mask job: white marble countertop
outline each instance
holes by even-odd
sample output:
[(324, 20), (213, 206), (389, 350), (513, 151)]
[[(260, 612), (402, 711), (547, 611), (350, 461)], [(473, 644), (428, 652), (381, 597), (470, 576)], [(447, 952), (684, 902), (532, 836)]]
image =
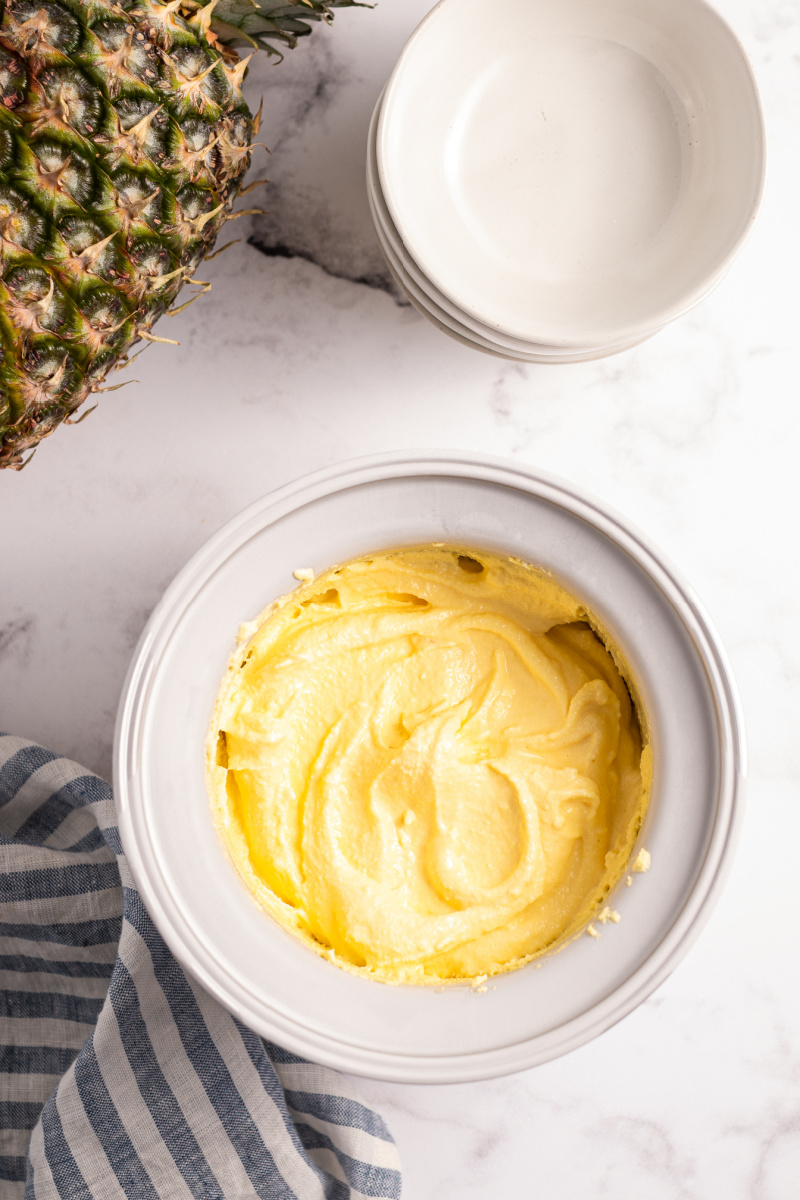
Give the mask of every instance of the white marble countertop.
[[(556, 367), (518, 365), (484, 357), (445, 338), (394, 295), (370, 225), (362, 177), (369, 112), (404, 40), (428, 7), (427, 0), (383, 0), (375, 12), (346, 11), (276, 68), (260, 62), (248, 79), (250, 98), (265, 94), (264, 138), (270, 146), (268, 216), (231, 226), (242, 241), (206, 268), (214, 290), (163, 329), (181, 346), (151, 346), (135, 365), (138, 383), (104, 398), (85, 424), (57, 431), (23, 473), (1, 475), (2, 553), (0, 608), (0, 727), (40, 741), (108, 775), (115, 711), (130, 654), (150, 611), (171, 577), (214, 530), (255, 497), (307, 471), (359, 454), (416, 446), (463, 448), (507, 456), (564, 476), (634, 520), (694, 585), (724, 637), (743, 696), (751, 750), (748, 812), (731, 880), (705, 933), (675, 974), (639, 1010), (591, 1045), (546, 1066), (495, 1082), (440, 1088), (361, 1082), (361, 1090), (384, 1112), (400, 1145), (407, 1198), (579, 1200), (634, 1196), (653, 1200), (785, 1200), (797, 1194), (800, 1171), (800, 960), (798, 949), (800, 802), (796, 745), (800, 698), (798, 504), (800, 337), (800, 5), (794, 0), (717, 0), (753, 58), (767, 115), (770, 157), (767, 197), (754, 234), (722, 285), (695, 311), (637, 349), (593, 364)], [(499, 6), (486, 38), (510, 37)]]

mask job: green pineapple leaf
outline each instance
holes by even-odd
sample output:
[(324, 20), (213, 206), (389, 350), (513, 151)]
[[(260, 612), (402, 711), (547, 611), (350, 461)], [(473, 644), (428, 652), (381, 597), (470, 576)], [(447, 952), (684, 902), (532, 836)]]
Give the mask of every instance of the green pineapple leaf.
[(213, 11), (211, 28), (226, 45), (254, 45), (272, 55), (283, 56), (273, 43), (278, 42), (294, 49), (298, 39), (311, 33), (311, 22), (333, 20), (333, 9), (351, 7), (374, 7), (359, 0), (302, 0), (298, 3), (286, 3), (281, 0), (219, 0)]

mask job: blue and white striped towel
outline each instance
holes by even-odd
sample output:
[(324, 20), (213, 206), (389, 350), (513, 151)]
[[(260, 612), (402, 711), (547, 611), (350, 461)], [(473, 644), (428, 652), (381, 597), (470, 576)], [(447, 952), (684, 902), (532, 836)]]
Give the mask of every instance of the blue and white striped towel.
[(151, 921), (135, 889), (121, 849), (109, 784), (72, 762), (20, 738), (0, 734), (0, 1043), (0, 1196), (5, 1200), (278, 1200), (352, 1200), (401, 1196), (397, 1150), (381, 1117), (360, 1102), (339, 1073), (314, 1065), (263, 1041), (233, 1018), (182, 971)]

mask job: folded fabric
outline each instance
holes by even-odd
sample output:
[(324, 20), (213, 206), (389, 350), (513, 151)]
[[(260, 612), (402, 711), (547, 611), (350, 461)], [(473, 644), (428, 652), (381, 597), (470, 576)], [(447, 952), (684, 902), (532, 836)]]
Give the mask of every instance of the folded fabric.
[(8, 1200), (212, 1200), (352, 1200), (401, 1196), (397, 1150), (381, 1117), (361, 1102), (338, 1072), (315, 1065), (264, 1041), (229, 1014), (181, 969), (154, 926), (134, 886), (119, 840), (110, 785), (74, 763), (20, 738), (0, 734), (0, 1043), (0, 1196)]

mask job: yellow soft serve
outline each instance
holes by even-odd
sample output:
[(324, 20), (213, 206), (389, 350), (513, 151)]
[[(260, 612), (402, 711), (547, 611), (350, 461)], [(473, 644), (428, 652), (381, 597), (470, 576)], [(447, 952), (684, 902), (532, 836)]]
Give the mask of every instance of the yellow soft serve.
[(275, 602), (244, 633), (222, 687), (209, 742), (209, 779), (217, 823), (238, 870), (263, 908), (308, 944), (340, 965), (391, 982), (420, 983), (488, 975), (519, 965), (581, 929), (626, 867), (647, 803), (650, 758), (619, 658), (582, 605), (545, 573), (518, 561), (463, 548), (432, 546), (372, 555), (332, 569)]

